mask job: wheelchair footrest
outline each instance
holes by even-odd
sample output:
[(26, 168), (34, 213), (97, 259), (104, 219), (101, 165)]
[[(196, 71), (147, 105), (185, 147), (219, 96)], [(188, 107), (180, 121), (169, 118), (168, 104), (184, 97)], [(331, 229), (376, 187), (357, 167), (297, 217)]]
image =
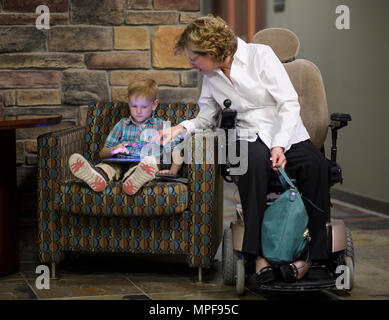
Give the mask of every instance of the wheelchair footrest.
[(335, 286), (335, 281), (331, 275), (326, 268), (312, 266), (304, 277), (304, 278), (292, 283), (285, 282), (281, 277), (277, 277), (275, 281), (261, 285), (259, 288), (265, 290), (288, 291), (316, 291), (330, 288)]

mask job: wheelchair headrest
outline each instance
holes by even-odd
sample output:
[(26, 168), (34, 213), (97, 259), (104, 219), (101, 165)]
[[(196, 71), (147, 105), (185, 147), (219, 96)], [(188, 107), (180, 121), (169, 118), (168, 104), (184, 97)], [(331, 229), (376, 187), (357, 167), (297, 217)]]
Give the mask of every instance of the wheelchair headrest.
[(300, 44), (299, 40), (296, 34), (288, 29), (282, 28), (268, 28), (260, 31), (255, 34), (252, 41), (254, 43), (269, 45), (273, 50), (277, 56), (283, 63), (295, 60), (296, 56), (298, 55)]

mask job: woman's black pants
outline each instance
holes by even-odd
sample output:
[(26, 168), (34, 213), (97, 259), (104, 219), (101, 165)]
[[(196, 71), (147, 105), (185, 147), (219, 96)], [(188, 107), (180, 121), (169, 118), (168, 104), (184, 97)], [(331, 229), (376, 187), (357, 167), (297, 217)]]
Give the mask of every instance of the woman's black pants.
[[(289, 176), (296, 179), (299, 190), (303, 196), (307, 198), (326, 213), (323, 213), (304, 200), (309, 219), (308, 227), (310, 232), (311, 240), (309, 248), (309, 255), (310, 259), (328, 259), (327, 248), (326, 223), (329, 219), (330, 204), (328, 180), (328, 166), (327, 161), (321, 152), (314, 146), (310, 140), (306, 140), (293, 145), (285, 154), (287, 162), (285, 169)], [(242, 151), (238, 140), (237, 145), (237, 151), (241, 158), (247, 154), (248, 167), (246, 174), (240, 175), (237, 183), (243, 210), (245, 228), (242, 251), (256, 256), (262, 256), (261, 239), (261, 226), (266, 206), (268, 190), (268, 182), (270, 178), (274, 173), (271, 167), (270, 154), (269, 148), (258, 138), (255, 142), (248, 142), (246, 151), (242, 142)]]

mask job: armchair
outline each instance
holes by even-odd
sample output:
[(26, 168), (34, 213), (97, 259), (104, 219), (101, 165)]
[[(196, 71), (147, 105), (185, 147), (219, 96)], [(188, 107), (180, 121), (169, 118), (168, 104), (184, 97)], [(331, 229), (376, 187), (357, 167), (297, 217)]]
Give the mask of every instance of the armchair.
[[(68, 158), (75, 152), (82, 154), (92, 163), (97, 163), (99, 159), (98, 153), (111, 129), (120, 119), (129, 115), (129, 109), (127, 103), (92, 103), (87, 110), (87, 127), (78, 127), (38, 136), (38, 217), (39, 239), (39, 258), (41, 263), (52, 263), (52, 276), (55, 277), (55, 265), (62, 261), (66, 252), (92, 253), (167, 254), (186, 254), (189, 266), (199, 268), (199, 280), (202, 281), (202, 268), (211, 266), (212, 261), (222, 237), (223, 201), (223, 183), (217, 161), (195, 161), (195, 154), (201, 153), (201, 159), (217, 158), (217, 136), (203, 136), (192, 139), (189, 157), (194, 161), (185, 161), (182, 170), (182, 176), (189, 179), (188, 184), (150, 181), (133, 196), (128, 196), (123, 192), (121, 182), (110, 182), (102, 193), (95, 193), (86, 185), (72, 175), (68, 166)], [(171, 122), (172, 126), (184, 120), (195, 117), (199, 106), (191, 104), (161, 104), (157, 109), (157, 116)]]

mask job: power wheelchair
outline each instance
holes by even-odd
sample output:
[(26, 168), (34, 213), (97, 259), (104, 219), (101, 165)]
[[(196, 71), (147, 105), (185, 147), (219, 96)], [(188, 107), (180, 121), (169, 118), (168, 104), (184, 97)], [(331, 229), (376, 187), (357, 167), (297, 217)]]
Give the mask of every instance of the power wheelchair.
[[(299, 46), (298, 37), (288, 29), (271, 28), (260, 31), (254, 37), (254, 42), (270, 45), (283, 63), (299, 96), (302, 119), (310, 134), (312, 142), (324, 153), (324, 143), (327, 133), (328, 127), (330, 127), (332, 136), (331, 157), (327, 160), (329, 164), (329, 187), (342, 182), (342, 168), (336, 163), (337, 151), (337, 138), (338, 130), (346, 126), (351, 119), (350, 114), (336, 113), (331, 113), (329, 126), (328, 124), (328, 113), (323, 82), (319, 71), (313, 63), (302, 59), (295, 59)], [(289, 283), (280, 279), (260, 285), (258, 289), (281, 291), (314, 291), (336, 287), (343, 290), (351, 291), (354, 283), (354, 251), (351, 233), (342, 220), (329, 218), (326, 224), (328, 253), (329, 259), (325, 261), (315, 261), (305, 276), (296, 282)], [(241, 252), (244, 232), (244, 224), (241, 204), (237, 203), (236, 208), (236, 221), (232, 222), (224, 231), (222, 250), (222, 272), (224, 283), (228, 285), (235, 285), (237, 293), (241, 295), (245, 290), (245, 284), (255, 272), (255, 261)], [(232, 103), (226, 98), (218, 127), (225, 131), (226, 136), (224, 149), (227, 155), (226, 160), (221, 169), (224, 180), (230, 183), (236, 183), (239, 176), (231, 175), (232, 168), (236, 166), (229, 161), (228, 150), (233, 142), (229, 142), (227, 131), (235, 128), (236, 120), (236, 111), (230, 108)], [(284, 191), (275, 173), (274, 172), (274, 177), (269, 181), (268, 204)], [(316, 89), (309, 97), (304, 96), (304, 83), (315, 81)], [(283, 46), (286, 42), (287, 48)], [(298, 186), (298, 181), (294, 181)]]

